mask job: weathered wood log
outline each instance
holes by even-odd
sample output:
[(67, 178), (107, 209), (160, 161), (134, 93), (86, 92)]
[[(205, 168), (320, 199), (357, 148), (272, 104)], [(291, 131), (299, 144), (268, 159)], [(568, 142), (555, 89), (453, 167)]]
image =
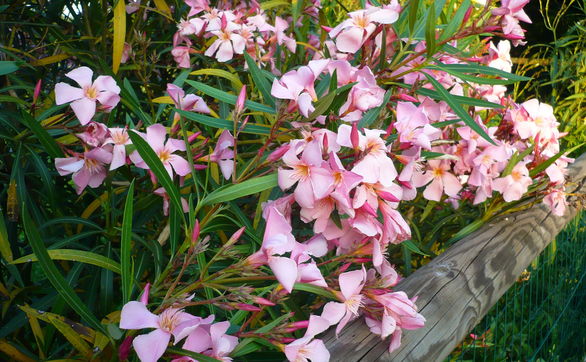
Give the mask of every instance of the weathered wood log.
[[(424, 328), (411, 331), (404, 331), (401, 346), (390, 355), (388, 351), (389, 339), (381, 341), (380, 337), (371, 333), (361, 318), (346, 326), (337, 338), (331, 329), (323, 339), (331, 354), (331, 361), (443, 361), (449, 354), (475, 326), (506, 291), (514, 284), (518, 277), (577, 213), (577, 206), (570, 206), (563, 217), (553, 216), (546, 205), (539, 203), (526, 210), (498, 218), (456, 243), (443, 253), (402, 281), (394, 290), (404, 290), (410, 297), (418, 296), (417, 304), (426, 321)], [(570, 168), (570, 180), (566, 190), (571, 193), (580, 193), (586, 191), (584, 184), (586, 176), (586, 154), (578, 158)], [(578, 200), (572, 197), (572, 205)]]

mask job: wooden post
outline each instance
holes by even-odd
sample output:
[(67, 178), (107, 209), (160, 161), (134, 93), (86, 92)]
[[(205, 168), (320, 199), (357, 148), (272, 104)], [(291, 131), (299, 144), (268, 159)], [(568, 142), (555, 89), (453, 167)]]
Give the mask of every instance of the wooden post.
[[(498, 218), (456, 243), (443, 253), (402, 281), (394, 290), (404, 290), (410, 297), (418, 295), (417, 305), (427, 322), (423, 328), (411, 331), (404, 331), (401, 346), (391, 354), (388, 353), (389, 339), (381, 341), (380, 337), (371, 333), (361, 317), (346, 326), (337, 339), (331, 329), (323, 339), (331, 354), (331, 361), (443, 361), (450, 353), (476, 325), (505, 292), (514, 284), (518, 277), (577, 213), (577, 206), (570, 206), (563, 217), (553, 216), (546, 205), (539, 203), (526, 210)], [(580, 157), (569, 168), (570, 178), (566, 190), (569, 194), (585, 192), (586, 154)], [(578, 204), (576, 197), (570, 197), (570, 204)]]

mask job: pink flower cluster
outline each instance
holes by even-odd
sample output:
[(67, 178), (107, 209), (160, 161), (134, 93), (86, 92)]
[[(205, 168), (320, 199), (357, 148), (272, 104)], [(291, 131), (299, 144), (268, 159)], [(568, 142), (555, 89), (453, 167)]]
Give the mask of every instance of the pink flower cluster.
[[(182, 349), (207, 355), (224, 362), (233, 361), (228, 356), (238, 343), (238, 338), (227, 334), (230, 323), (226, 321), (214, 323), (214, 314), (204, 319), (190, 314), (180, 309), (171, 307), (164, 310), (158, 315), (151, 313), (147, 308), (148, 296), (143, 295), (142, 301), (130, 301), (123, 307), (120, 318), (120, 328), (124, 329), (137, 330), (148, 328), (155, 329), (147, 334), (139, 335), (133, 339), (132, 344), (141, 362), (156, 362), (165, 353), (172, 336), (174, 346), (185, 339)], [(189, 357), (183, 357), (172, 360), (178, 362), (197, 361)], [(148, 287), (144, 292), (148, 294)]]
[(226, 2), (223, 8), (212, 8), (207, 0), (192, 0), (186, 2), (191, 8), (187, 19), (182, 20), (178, 25), (178, 30), (174, 37), (172, 53), (180, 68), (190, 68), (190, 53), (195, 52), (192, 39), (200, 43), (207, 39), (213, 39), (213, 43), (204, 51), (206, 56), (214, 57), (220, 62), (226, 62), (232, 60), (235, 54), (240, 55), (247, 52), (255, 59), (263, 63), (270, 62), (274, 67), (274, 56), (278, 46), (284, 46), (291, 52), (295, 53), (297, 45), (296, 40), (286, 33), (290, 25), (288, 21), (278, 16), (271, 20), (256, 1), (250, 3), (240, 2), (235, 7)]

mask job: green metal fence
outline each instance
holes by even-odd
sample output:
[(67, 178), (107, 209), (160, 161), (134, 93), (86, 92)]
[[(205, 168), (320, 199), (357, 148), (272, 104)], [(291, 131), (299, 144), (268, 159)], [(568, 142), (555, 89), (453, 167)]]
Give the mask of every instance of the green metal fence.
[(571, 222), (557, 238), (527, 269), (515, 284), (498, 302), (459, 347), (454, 350), (448, 359), (452, 361), (586, 361), (586, 212), (583, 212)]

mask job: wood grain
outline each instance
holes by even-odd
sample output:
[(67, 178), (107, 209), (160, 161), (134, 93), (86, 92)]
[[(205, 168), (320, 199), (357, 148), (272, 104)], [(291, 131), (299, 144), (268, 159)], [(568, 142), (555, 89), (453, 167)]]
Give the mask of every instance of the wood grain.
[[(576, 214), (577, 206), (571, 206), (563, 217), (552, 216), (548, 207), (540, 203), (524, 211), (496, 219), (455, 244), (443, 253), (402, 281), (394, 290), (404, 290), (409, 296), (418, 296), (417, 304), (426, 320), (425, 328), (404, 332), (400, 349), (388, 354), (389, 339), (384, 341), (370, 332), (361, 318), (346, 326), (336, 339), (332, 329), (322, 338), (330, 351), (332, 361), (443, 361), (507, 290), (512, 286), (523, 271), (544, 249)], [(570, 168), (567, 191), (571, 193), (583, 193), (586, 189), (583, 185), (586, 174), (586, 154), (580, 157)]]

